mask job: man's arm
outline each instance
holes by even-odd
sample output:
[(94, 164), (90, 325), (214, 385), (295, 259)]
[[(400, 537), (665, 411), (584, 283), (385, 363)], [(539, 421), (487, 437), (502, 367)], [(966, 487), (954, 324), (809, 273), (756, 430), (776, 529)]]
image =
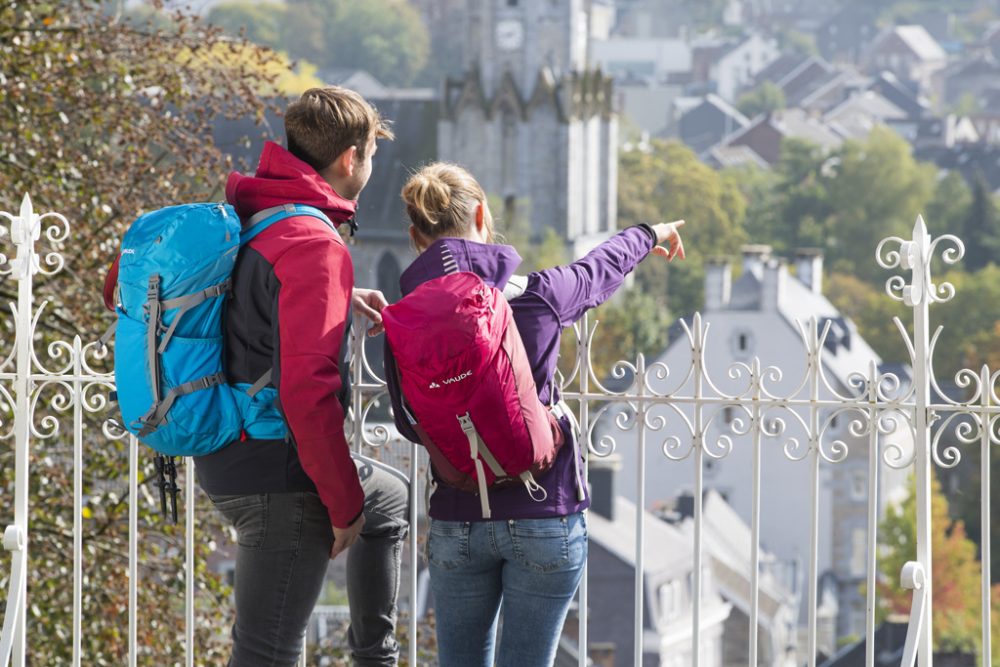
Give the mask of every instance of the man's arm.
[(296, 444), (303, 469), (314, 483), (335, 528), (346, 529), (363, 515), (364, 496), (344, 433), (344, 411), (338, 397), (343, 384), (338, 363), (340, 348), (345, 336), (353, 286), (353, 266), (346, 247), (337, 239), (322, 237), (293, 244), (273, 263), (275, 275), (280, 284), (278, 303), (280, 377), (277, 384), (281, 406)]

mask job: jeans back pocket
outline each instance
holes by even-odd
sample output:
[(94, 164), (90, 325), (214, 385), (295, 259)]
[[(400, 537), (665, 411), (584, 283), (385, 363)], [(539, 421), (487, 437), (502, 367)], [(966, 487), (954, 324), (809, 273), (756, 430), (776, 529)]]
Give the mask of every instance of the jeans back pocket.
[(250, 495), (214, 495), (210, 497), (214, 505), (233, 526), (236, 531), (239, 546), (252, 549), (257, 549), (263, 546), (266, 534), (268, 509), (268, 499), (267, 494), (254, 494)]
[(430, 563), (437, 567), (444, 569), (456, 569), (470, 562), (470, 547), (469, 542), (470, 524), (466, 522), (444, 521), (432, 519), (428, 533), (427, 557)]

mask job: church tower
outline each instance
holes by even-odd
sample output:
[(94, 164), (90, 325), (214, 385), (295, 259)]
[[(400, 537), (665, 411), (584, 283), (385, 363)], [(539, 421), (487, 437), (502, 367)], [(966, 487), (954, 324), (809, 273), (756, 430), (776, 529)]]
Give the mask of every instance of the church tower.
[(503, 210), (494, 212), (498, 217), (528, 222), (536, 239), (550, 227), (579, 255), (615, 230), (617, 186), (617, 123), (612, 110), (612, 80), (588, 66), (590, 0), (465, 0), (460, 22), (456, 20), (451, 37), (461, 41), (463, 75), (446, 80), (438, 133), (438, 158), (467, 166), (489, 194), (504, 201)]

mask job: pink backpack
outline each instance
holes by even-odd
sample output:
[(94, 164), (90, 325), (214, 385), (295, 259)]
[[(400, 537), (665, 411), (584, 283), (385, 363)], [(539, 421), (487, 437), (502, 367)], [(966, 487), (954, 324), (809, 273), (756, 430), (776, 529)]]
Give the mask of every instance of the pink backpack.
[(397, 366), (407, 417), (430, 454), (432, 464), (439, 477), (448, 484), (479, 495), (484, 519), (491, 516), (487, 495), (488, 487), (521, 481), (535, 500), (545, 500), (545, 493), (534, 478), (550, 468), (564, 439), (554, 417), (539, 400), (530, 365), (510, 307), (501, 291), (488, 285), (475, 273), (461, 272), (432, 279), (381, 312), (388, 342)]

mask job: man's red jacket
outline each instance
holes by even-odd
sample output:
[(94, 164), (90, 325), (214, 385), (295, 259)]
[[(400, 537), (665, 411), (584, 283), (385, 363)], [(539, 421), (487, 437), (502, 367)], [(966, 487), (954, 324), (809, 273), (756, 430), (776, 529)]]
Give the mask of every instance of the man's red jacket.
[[(211, 455), (195, 459), (200, 484), (211, 495), (237, 495), (316, 490), (327, 509), (333, 526), (345, 528), (362, 514), (364, 496), (343, 430), (350, 391), (348, 365), (353, 268), (348, 249), (338, 233), (321, 220), (306, 216), (291, 217), (266, 229), (241, 250), (233, 277), (233, 293), (226, 310), (226, 370), (230, 383), (252, 383), (273, 367), (272, 382), (278, 390), (280, 406), (291, 432), (291, 442), (248, 439), (234, 442)], [(256, 174), (252, 177), (233, 172), (227, 182), (226, 197), (243, 220), (264, 209), (289, 202), (319, 208), (337, 225), (348, 222), (355, 214), (356, 202), (343, 199), (312, 168), (275, 143), (266, 143)]]

